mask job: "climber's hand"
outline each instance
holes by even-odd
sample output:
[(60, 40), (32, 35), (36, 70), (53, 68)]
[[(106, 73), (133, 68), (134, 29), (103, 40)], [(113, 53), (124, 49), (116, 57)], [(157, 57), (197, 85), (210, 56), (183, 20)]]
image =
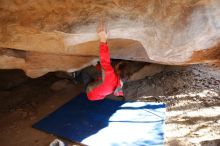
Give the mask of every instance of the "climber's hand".
[(97, 31), (100, 42), (102, 42), (106, 43), (107, 39), (107, 34), (105, 26), (102, 20), (100, 20), (100, 22), (98, 26)]

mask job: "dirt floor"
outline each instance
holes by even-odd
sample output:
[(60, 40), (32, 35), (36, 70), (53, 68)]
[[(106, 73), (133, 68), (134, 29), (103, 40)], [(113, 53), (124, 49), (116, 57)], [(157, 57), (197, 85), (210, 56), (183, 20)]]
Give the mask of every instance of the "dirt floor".
[[(207, 66), (209, 65), (194, 65), (187, 67), (165, 67), (165, 70), (159, 73), (141, 80), (126, 83), (124, 89), (127, 100), (154, 101), (167, 103), (165, 138), (165, 145), (170, 146), (189, 146), (193, 145), (200, 146), (215, 146), (220, 145), (220, 69)], [(49, 146), (47, 145), (57, 137), (37, 130), (32, 128), (32, 124), (44, 117), (71, 99), (79, 93), (82, 87), (81, 84), (75, 85), (62, 74), (52, 73), (46, 75), (40, 78), (34, 79), (27, 78), (21, 71), (4, 71), (0, 71), (0, 122), (0, 141), (2, 146)], [(78, 145), (73, 143), (69, 143), (73, 145)]]

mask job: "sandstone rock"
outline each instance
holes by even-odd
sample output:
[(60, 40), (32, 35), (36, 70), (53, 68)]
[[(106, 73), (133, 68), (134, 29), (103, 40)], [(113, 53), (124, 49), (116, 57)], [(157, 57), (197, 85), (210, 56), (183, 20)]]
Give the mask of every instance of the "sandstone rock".
[(97, 61), (99, 55), (98, 50), (98, 45), (96, 33), (96, 27), (100, 17), (104, 18), (110, 32), (109, 41), (111, 57), (117, 59), (131, 60), (172, 65), (181, 65), (201, 63), (209, 63), (220, 62), (220, 0), (186, 0), (178, 1), (168, 0), (164, 1), (158, 0), (138, 0), (134, 1), (116, 0), (101, 1), (83, 0), (84, 1), (72, 0), (61, 1), (59, 0), (40, 0), (36, 1), (32, 0), (2, 0), (0, 3), (0, 68), (5, 69), (19, 68), (24, 70), (28, 76), (37, 77), (52, 71), (74, 71), (90, 65)]
[(147, 64), (139, 70), (137, 71), (133, 74), (132, 75), (129, 80), (131, 81), (135, 81), (136, 80), (142, 79), (147, 76), (151, 76), (155, 75), (155, 74), (160, 72), (163, 71), (164, 67), (164, 65), (152, 64)]

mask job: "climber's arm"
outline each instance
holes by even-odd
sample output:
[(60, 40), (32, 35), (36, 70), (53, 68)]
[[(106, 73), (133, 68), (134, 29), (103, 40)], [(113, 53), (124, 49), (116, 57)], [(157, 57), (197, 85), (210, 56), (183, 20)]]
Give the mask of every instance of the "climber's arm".
[(110, 58), (109, 51), (107, 43), (104, 43), (100, 42), (100, 63), (102, 67), (104, 70), (105, 71), (111, 69), (112, 69), (111, 62), (110, 63)]
[(105, 27), (103, 23), (102, 22), (99, 26), (98, 31), (97, 29), (98, 33), (98, 34), (100, 42), (100, 63), (102, 67), (105, 71), (109, 69), (113, 69), (112, 68), (110, 61), (110, 58), (109, 51), (107, 43), (107, 35)]

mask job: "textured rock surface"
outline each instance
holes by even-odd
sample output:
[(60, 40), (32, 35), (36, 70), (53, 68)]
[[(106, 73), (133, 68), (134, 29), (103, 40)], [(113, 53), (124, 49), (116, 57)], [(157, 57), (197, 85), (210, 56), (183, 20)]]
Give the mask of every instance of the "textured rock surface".
[(154, 62), (162, 64), (172, 64), (177, 65), (210, 62), (215, 62), (220, 60), (220, 0), (168, 0), (164, 1), (160, 0), (100, 0), (96, 1), (90, 0), (67, 0), (63, 1), (57, 0), (0, 0), (0, 68), (19, 68), (24, 70), (30, 77), (38, 77), (48, 72), (57, 70), (74, 71), (89, 65), (98, 60), (98, 46), (96, 32), (96, 27), (100, 17), (103, 17), (110, 31), (109, 42), (112, 58), (150, 62)]

